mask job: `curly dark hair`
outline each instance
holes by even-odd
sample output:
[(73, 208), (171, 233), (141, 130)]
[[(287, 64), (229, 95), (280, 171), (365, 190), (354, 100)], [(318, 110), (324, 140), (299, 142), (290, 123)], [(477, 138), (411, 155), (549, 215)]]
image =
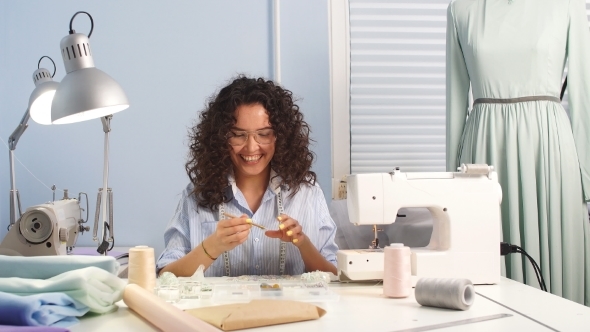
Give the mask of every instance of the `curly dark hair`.
[(291, 196), (296, 193), (302, 183), (315, 184), (317, 175), (311, 169), (315, 154), (308, 148), (311, 142), (309, 125), (303, 120), (303, 115), (299, 110), (299, 106), (294, 103), (292, 92), (276, 84), (272, 81), (261, 78), (255, 79), (240, 75), (209, 99), (205, 109), (199, 114), (200, 121), (189, 130), (190, 148), (188, 160), (184, 166), (194, 187), (193, 194), (199, 206), (216, 210), (222, 202), (226, 202), (230, 199), (225, 196), (225, 190), (229, 185), (228, 178), (233, 166), (230, 156), (230, 146), (227, 141), (227, 135), (236, 122), (235, 110), (242, 105), (262, 104), (269, 116), (269, 120), (276, 136), (275, 151), (271, 164), (272, 168), (282, 180), (281, 184), (291, 191)]

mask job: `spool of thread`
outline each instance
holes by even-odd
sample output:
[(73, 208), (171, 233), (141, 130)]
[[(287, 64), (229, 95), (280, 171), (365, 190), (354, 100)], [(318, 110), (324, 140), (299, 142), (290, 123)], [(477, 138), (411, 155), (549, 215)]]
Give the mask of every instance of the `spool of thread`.
[(401, 298), (409, 296), (412, 288), (411, 279), (411, 256), (410, 248), (400, 243), (392, 243), (391, 245), (384, 248), (384, 265), (383, 288), (383, 294), (388, 297), (397, 298)]
[(483, 175), (487, 175), (494, 170), (493, 166), (489, 166), (486, 164), (461, 164), (460, 169), (461, 172), (467, 174)]
[(472, 282), (467, 279), (441, 278), (420, 278), (415, 287), (415, 297), (417, 302), (424, 306), (428, 306), (461, 310), (467, 310), (473, 304), (475, 296), (475, 291)]
[(137, 246), (129, 249), (128, 276), (128, 284), (136, 284), (150, 292), (153, 292), (156, 284), (155, 264), (154, 249), (147, 246)]

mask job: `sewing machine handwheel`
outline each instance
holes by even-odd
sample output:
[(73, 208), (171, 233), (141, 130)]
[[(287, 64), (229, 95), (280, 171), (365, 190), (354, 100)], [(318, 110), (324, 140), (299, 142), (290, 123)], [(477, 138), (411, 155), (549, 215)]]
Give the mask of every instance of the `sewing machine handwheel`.
[(42, 212), (37, 210), (25, 212), (21, 218), (19, 224), (19, 228), (21, 233), (26, 240), (31, 243), (36, 244), (43, 243), (51, 236), (53, 229), (52, 221), (48, 215)]

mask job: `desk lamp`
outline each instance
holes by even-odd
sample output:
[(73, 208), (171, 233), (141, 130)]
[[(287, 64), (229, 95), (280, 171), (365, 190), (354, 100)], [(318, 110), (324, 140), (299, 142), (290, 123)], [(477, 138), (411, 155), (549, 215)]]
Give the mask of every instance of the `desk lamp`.
[[(52, 79), (56, 69), (55, 64), (51, 58), (47, 56), (42, 56), (38, 63), (38, 68), (33, 74), (33, 80), (35, 84), (35, 88), (30, 97), (28, 107), (18, 126), (10, 136), (8, 141), (11, 183), (10, 198), (10, 223), (7, 229), (10, 229), (22, 215), (20, 196), (15, 183), (14, 156), (14, 151), (21, 136), (28, 127), (28, 121), (31, 117), (35, 121), (41, 124), (51, 124), (50, 113), (50, 108), (53, 97), (59, 84)], [(40, 64), (44, 57), (52, 61), (54, 68), (53, 75), (48, 70), (44, 68), (40, 68)]]
[[(113, 114), (130, 107), (126, 94), (118, 83), (108, 75), (94, 66), (94, 62), (89, 42), (93, 29), (93, 20), (90, 14), (80, 10), (74, 14), (70, 21), (69, 34), (61, 40), (60, 46), (65, 67), (67, 73), (57, 89), (51, 107), (51, 120), (53, 124), (62, 124), (78, 122), (97, 118), (101, 118), (105, 135), (104, 144), (103, 188), (99, 188), (93, 233), (93, 240), (98, 242), (98, 253), (105, 255), (114, 245), (113, 221), (112, 208), (112, 192), (108, 185), (108, 161), (110, 122)], [(74, 31), (72, 25), (74, 18), (81, 13), (86, 14), (90, 18), (91, 26), (88, 36)], [(97, 234), (99, 227), (99, 220), (101, 213), (100, 234)]]

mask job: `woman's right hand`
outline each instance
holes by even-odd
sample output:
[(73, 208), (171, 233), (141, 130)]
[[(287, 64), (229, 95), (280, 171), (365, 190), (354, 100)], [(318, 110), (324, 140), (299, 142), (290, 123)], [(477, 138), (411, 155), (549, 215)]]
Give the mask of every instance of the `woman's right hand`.
[(217, 257), (223, 253), (232, 249), (246, 241), (250, 233), (252, 220), (247, 217), (244, 213), (242, 216), (234, 218), (221, 220), (217, 223), (216, 231), (210, 237), (212, 241), (211, 242), (215, 247), (215, 257)]

